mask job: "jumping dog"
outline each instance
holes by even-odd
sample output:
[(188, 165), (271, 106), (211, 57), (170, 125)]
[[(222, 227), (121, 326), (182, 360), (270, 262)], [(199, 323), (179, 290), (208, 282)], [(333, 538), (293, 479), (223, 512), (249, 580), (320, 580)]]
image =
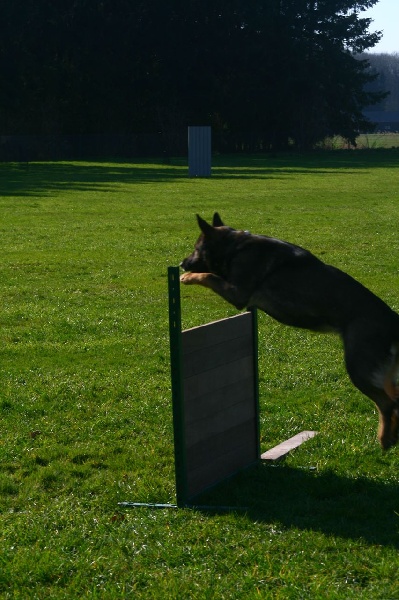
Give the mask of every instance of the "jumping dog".
[(379, 441), (384, 450), (397, 443), (399, 428), (399, 316), (378, 297), (356, 280), (341, 270), (323, 262), (306, 249), (279, 239), (233, 229), (224, 225), (218, 213), (214, 213), (212, 225), (196, 215), (201, 232), (193, 252), (180, 263), (185, 272), (181, 277), (181, 282), (186, 285), (195, 284), (209, 288), (238, 309), (257, 307), (283, 324), (322, 332), (337, 332), (343, 340), (346, 368), (353, 383), (360, 391), (374, 401), (379, 411)]

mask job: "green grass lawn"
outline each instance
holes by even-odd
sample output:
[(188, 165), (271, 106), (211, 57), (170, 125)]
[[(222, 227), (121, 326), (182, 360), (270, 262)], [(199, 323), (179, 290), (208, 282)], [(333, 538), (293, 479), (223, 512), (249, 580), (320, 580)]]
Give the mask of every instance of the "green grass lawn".
[[(217, 514), (191, 510), (120, 509), (120, 501), (173, 503), (175, 498), (168, 331), (167, 266), (178, 264), (191, 250), (197, 236), (196, 211), (209, 220), (217, 209), (228, 225), (293, 241), (355, 276), (399, 311), (399, 153), (395, 151), (338, 152), (300, 156), (215, 158), (211, 179), (189, 179), (184, 161), (173, 161), (170, 166), (155, 163), (34, 163), (27, 166), (0, 164), (1, 325), (0, 336), (0, 597), (6, 599), (78, 598), (219, 599), (396, 599), (399, 595), (399, 446), (383, 455), (376, 440), (377, 414), (371, 401), (363, 397), (347, 380), (339, 339), (284, 327), (259, 313), (259, 360), (262, 451), (307, 428), (320, 432), (276, 466), (259, 465), (207, 495), (206, 502), (248, 507), (248, 511)], [(182, 288), (183, 328), (236, 314), (235, 310), (209, 291), (194, 286)]]
[(363, 134), (358, 137), (357, 142), (359, 148), (368, 149), (376, 149), (380, 148), (393, 149), (393, 148), (398, 149), (399, 145), (399, 132), (385, 132), (381, 133)]
[[(378, 149), (393, 149), (397, 150), (399, 147), (399, 133), (387, 131), (385, 132), (361, 134), (356, 138), (357, 149), (377, 150)], [(342, 149), (348, 147), (348, 141), (339, 136), (336, 136), (332, 138), (327, 138), (319, 145), (326, 149)]]

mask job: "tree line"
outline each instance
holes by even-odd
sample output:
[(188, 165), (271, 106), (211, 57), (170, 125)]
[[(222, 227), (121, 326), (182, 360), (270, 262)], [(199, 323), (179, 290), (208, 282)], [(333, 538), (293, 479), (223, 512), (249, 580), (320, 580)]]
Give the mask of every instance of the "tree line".
[(399, 53), (394, 53), (390, 54), (386, 53), (368, 53), (363, 56), (367, 59), (370, 64), (370, 72), (375, 75), (375, 79), (367, 85), (368, 89), (372, 91), (377, 91), (382, 89), (387, 91), (388, 95), (381, 99), (381, 101), (370, 107), (371, 110), (394, 111), (399, 112)]
[(382, 33), (370, 30), (371, 20), (362, 17), (362, 12), (379, 1), (312, 0), (120, 0), (0, 0), (0, 134), (58, 133), (67, 134), (171, 132), (191, 124), (210, 124), (221, 136), (249, 132), (261, 139), (264, 148), (284, 148), (289, 142), (305, 149), (328, 135), (339, 134), (350, 141), (367, 126), (361, 110), (384, 100), (383, 88), (369, 87), (376, 78), (364, 53), (378, 42)]

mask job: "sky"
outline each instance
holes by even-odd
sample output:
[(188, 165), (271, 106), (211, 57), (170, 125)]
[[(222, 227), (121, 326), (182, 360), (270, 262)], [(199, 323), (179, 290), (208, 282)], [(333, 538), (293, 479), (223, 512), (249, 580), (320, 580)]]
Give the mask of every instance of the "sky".
[(360, 16), (363, 18), (372, 18), (373, 20), (369, 28), (370, 32), (379, 30), (383, 30), (383, 36), (380, 42), (374, 47), (367, 50), (367, 52), (380, 53), (399, 53), (399, 0), (379, 0), (379, 2), (370, 9), (361, 13)]

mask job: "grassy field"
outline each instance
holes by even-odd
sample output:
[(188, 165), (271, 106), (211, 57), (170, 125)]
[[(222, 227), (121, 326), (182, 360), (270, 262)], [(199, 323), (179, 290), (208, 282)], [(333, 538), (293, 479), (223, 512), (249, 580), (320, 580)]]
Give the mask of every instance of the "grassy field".
[[(383, 455), (376, 440), (377, 416), (373, 404), (352, 387), (344, 370), (340, 340), (284, 327), (259, 314), (259, 345), (261, 440), (262, 452), (303, 429), (315, 429), (320, 433), (276, 466), (262, 465), (219, 487), (205, 499), (209, 503), (248, 506), (248, 510), (221, 514), (189, 510), (120, 509), (118, 501), (173, 503), (175, 499), (167, 311), (167, 266), (176, 265), (189, 253), (197, 236), (196, 211), (209, 220), (216, 209), (229, 225), (294, 241), (354, 275), (399, 311), (399, 203), (398, 152), (339, 152), (303, 156), (215, 158), (212, 179), (189, 179), (184, 163), (55, 163), (0, 166), (1, 291), (0, 332), (0, 597), (6, 599), (78, 598), (211, 599), (398, 599), (399, 543), (399, 447)], [(183, 327), (189, 327), (234, 314), (235, 310), (206, 289), (182, 288)]]
[[(362, 150), (393, 149), (397, 150), (399, 147), (399, 132), (382, 132), (380, 133), (371, 133), (359, 135), (356, 140), (357, 148)], [(327, 138), (322, 142), (320, 146), (325, 149), (334, 150), (347, 148), (348, 144), (341, 136), (336, 136), (332, 138)]]
[(380, 149), (378, 148), (387, 149), (399, 149), (399, 132), (386, 132), (384, 133), (380, 133), (366, 134), (360, 135), (357, 141), (358, 147), (361, 149)]

